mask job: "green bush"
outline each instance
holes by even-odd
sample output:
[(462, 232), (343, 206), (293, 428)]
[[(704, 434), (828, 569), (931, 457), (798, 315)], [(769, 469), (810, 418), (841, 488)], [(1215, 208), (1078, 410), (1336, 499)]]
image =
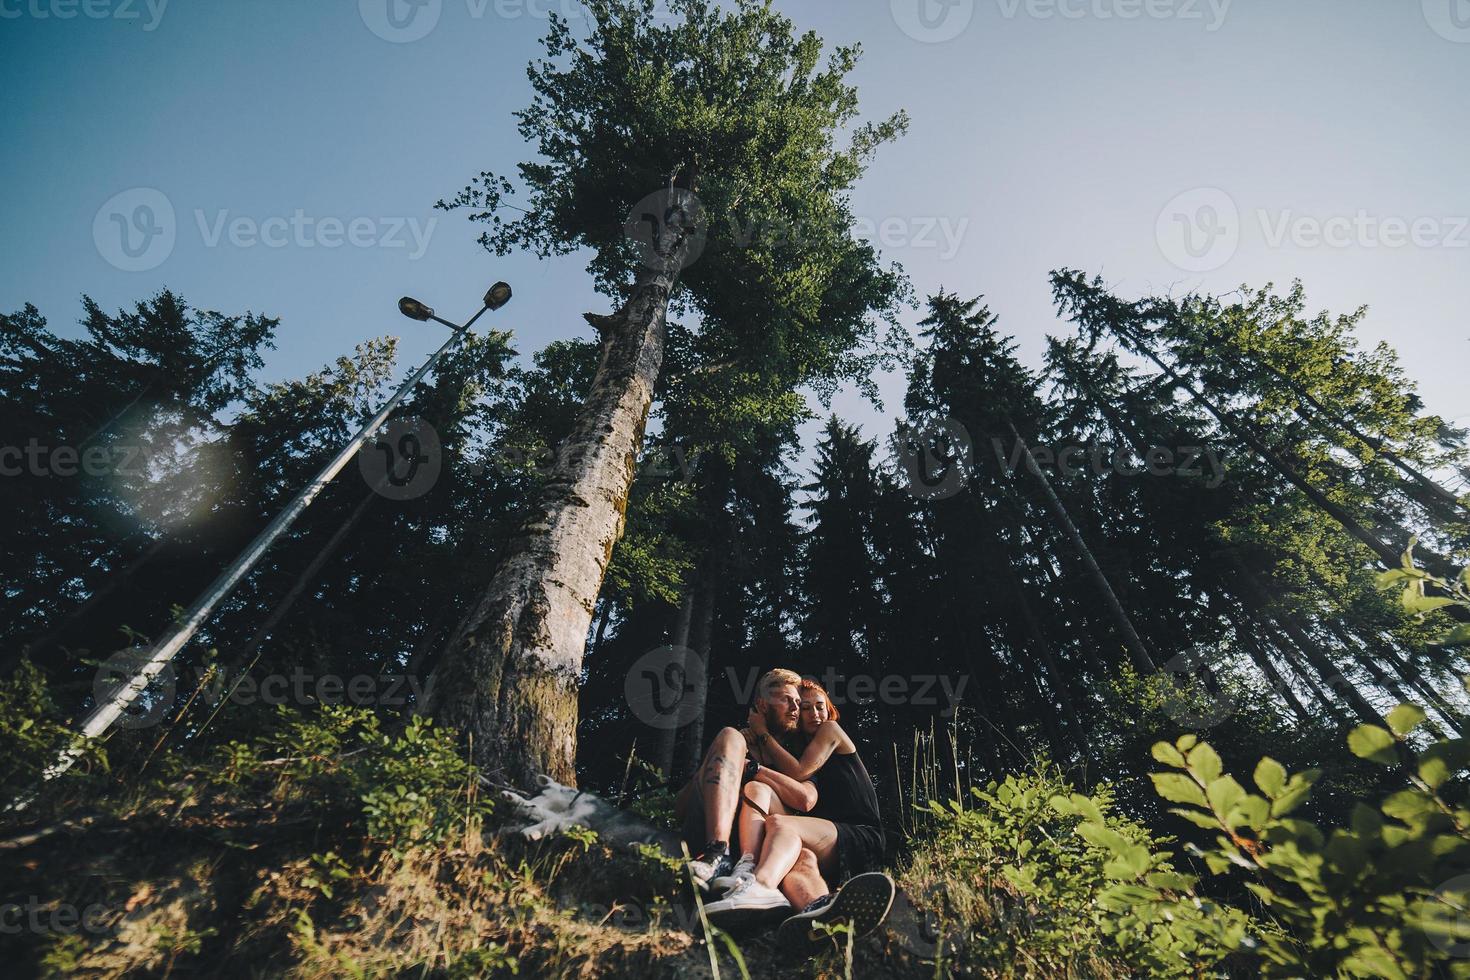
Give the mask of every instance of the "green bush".
[(1435, 976), (1470, 977), (1470, 929), (1463, 917), (1470, 906), (1470, 811), (1443, 798), (1449, 780), (1470, 765), (1470, 743), (1458, 738), (1439, 741), (1415, 754), (1405, 738), (1425, 720), (1423, 710), (1407, 704), (1396, 707), (1387, 718), (1389, 729), (1363, 724), (1350, 734), (1347, 745), (1356, 756), (1401, 769), (1408, 785), (1373, 806), (1359, 802), (1348, 826), (1325, 832), (1313, 823), (1290, 816), (1308, 797), (1318, 772), (1289, 773), (1271, 757), (1260, 759), (1252, 779), (1260, 795), (1249, 792), (1222, 769), (1215, 750), (1191, 736), (1154, 746), (1154, 757), (1174, 770), (1152, 776), (1160, 796), (1179, 805), (1171, 811), (1201, 827), (1216, 831), (1215, 846), (1201, 854), (1214, 874), (1247, 873), (1246, 887), (1263, 903), (1264, 913), (1252, 932), (1262, 976), (1417, 978)]
[(1162, 843), (1140, 824), (1115, 812), (1111, 788), (1104, 786), (1090, 796), (1074, 792), (1054, 767), (1044, 766), (973, 791), (975, 806), (930, 804), (935, 822), (932, 837), (920, 843), (903, 877), (906, 891), (939, 921), (948, 949), (940, 951), (965, 971), (1012, 976), (1128, 976), (1140, 971), (1158, 977), (1195, 976), (1236, 949), (1245, 931), (1244, 916), (1193, 896), (1193, 878), (1176, 872)]
[(218, 750), (218, 766), (206, 768), (216, 786), (237, 788), (244, 784), (265, 788), (279, 800), (328, 800), (356, 811), (367, 840), (399, 854), (416, 845), (439, 843), (471, 821), (481, 821), (491, 813), (491, 797), (480, 795), (477, 772), (459, 751), (451, 734), (416, 715), (398, 735), (382, 732), (378, 717), (368, 708), (326, 705), (306, 717), (281, 707), (279, 728), (251, 742), (230, 742)]
[(62, 778), (69, 782), (86, 778), (90, 772), (107, 769), (107, 757), (98, 741), (81, 739), (66, 727), (61, 713), (51, 695), (41, 671), (28, 661), (23, 660), (9, 679), (0, 679), (0, 740), (7, 748), (0, 766), (0, 792), (7, 801), (28, 796), (39, 787), (44, 772), (58, 759), (60, 751), (67, 746), (76, 745), (82, 754), (78, 761)]

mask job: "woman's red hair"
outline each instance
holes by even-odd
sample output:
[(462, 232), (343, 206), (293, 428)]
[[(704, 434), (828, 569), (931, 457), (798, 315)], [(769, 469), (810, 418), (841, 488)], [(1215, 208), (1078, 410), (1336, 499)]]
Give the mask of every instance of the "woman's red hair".
[(827, 703), (829, 711), (828, 720), (836, 722), (839, 718), (839, 711), (833, 703), (829, 694), (818, 682), (810, 678), (803, 678), (798, 686), (800, 694), (809, 690), (819, 693)]

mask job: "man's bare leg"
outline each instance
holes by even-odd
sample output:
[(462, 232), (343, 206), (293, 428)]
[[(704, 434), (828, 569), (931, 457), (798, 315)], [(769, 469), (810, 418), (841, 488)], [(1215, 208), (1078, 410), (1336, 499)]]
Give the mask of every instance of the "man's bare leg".
[(767, 818), (763, 848), (755, 872), (755, 881), (768, 888), (777, 889), (795, 866), (802, 850), (809, 850), (816, 856), (819, 867), (823, 864), (835, 865), (837, 832), (834, 824), (824, 819), (798, 815), (773, 814)]
[(716, 735), (699, 770), (695, 773), (694, 780), (701, 795), (706, 824), (706, 841), (729, 841), (739, 803), (740, 779), (746, 756), (746, 741), (737, 729), (725, 727)]
[(829, 893), (830, 889), (821, 874), (816, 854), (811, 849), (803, 847), (800, 851), (796, 862), (780, 884), (780, 890), (797, 912), (804, 910), (812, 901)]

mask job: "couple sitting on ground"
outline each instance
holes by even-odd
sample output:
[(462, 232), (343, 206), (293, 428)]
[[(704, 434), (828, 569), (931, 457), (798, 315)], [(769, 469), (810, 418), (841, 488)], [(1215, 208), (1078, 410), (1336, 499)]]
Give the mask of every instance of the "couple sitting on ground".
[[(704, 906), (708, 919), (723, 928), (784, 915), (778, 935), (783, 944), (813, 948), (828, 934), (813, 924), (850, 924), (855, 938), (875, 929), (885, 918), (894, 898), (894, 884), (878, 870), (886, 848), (874, 785), (821, 685), (789, 670), (775, 668), (760, 678), (746, 729), (724, 728), (716, 735), (702, 763), (675, 801), (684, 840), (698, 856), (688, 864), (697, 889), (707, 894), (724, 893)], [(828, 882), (841, 886), (834, 894)]]

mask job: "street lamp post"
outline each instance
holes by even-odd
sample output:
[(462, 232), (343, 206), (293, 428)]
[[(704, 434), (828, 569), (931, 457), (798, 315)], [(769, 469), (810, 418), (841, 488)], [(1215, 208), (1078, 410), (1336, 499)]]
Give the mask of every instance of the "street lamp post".
[[(454, 330), (450, 338), (417, 370), (324, 468), (311, 480), (184, 613), (178, 624), (150, 650), (142, 667), (129, 681), (116, 687), (84, 720), (80, 733), (83, 739), (95, 738), (106, 732), (128, 706), (134, 702), (200, 628), (220, 602), (234, 590), (274, 542), (281, 535), (378, 429), (413, 387), (428, 374), (444, 354), (461, 339), (484, 312), (504, 306), (511, 297), (511, 287), (503, 281), (495, 283), (484, 296), (482, 307), (461, 327), (434, 314), (434, 310), (407, 296), (399, 300), (399, 310), (406, 316), (419, 321), (433, 320)], [(67, 748), (43, 774), (43, 782), (65, 773), (81, 755), (80, 743)], [(23, 809), (30, 797), (16, 803), (11, 809)]]

